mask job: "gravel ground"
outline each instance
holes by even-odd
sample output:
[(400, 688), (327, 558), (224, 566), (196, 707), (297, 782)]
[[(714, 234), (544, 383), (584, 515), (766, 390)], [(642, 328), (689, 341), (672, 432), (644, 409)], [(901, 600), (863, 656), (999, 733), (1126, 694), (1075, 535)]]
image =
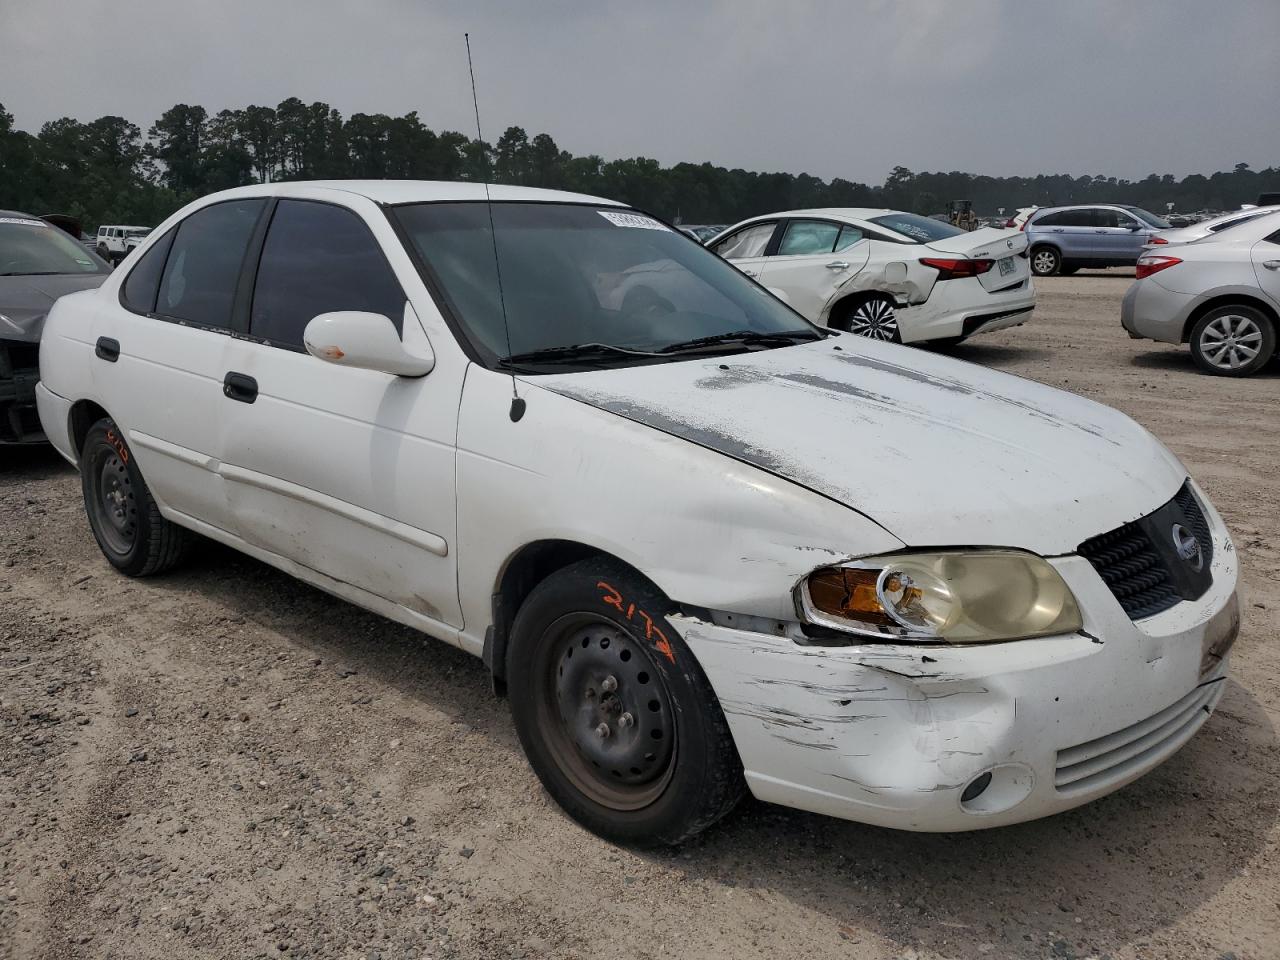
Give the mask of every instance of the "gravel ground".
[(1243, 563), (1244, 623), (1226, 699), (1202, 732), (1169, 763), (1114, 796), (1051, 820), (963, 836), (911, 835), (746, 802), (711, 833), (677, 851), (637, 854), (594, 839), (557, 812), (523, 761), (504, 702), (491, 698), (481, 663), (318, 592), (226, 549), (210, 546), (178, 573), (139, 583), (113, 574), (93, 544), (82, 512), (77, 476), (49, 451), (0, 452), (0, 957), (28, 958), (419, 957), (708, 957), (713, 958), (1164, 957), (1264, 960), (1280, 957), (1280, 760), (1274, 728), (1280, 709), (1276, 636), (1280, 629), (1278, 368), (1242, 383), (1198, 375), (1184, 349), (1127, 340), (1117, 321), (1127, 278), (1115, 272), (1045, 280), (1033, 322), (956, 349), (957, 354), (1116, 405), (1153, 430), (1189, 465), (1231, 526)]

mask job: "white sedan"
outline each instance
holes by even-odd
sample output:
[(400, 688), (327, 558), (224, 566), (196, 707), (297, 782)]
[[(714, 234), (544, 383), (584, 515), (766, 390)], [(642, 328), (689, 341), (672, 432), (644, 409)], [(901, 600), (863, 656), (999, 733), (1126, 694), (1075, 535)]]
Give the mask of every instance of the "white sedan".
[(678, 842), (715, 822), (748, 790), (765, 800), (860, 821), (918, 830), (963, 830), (1022, 821), (1067, 809), (1116, 790), (1171, 756), (1205, 722), (1226, 688), (1227, 651), (1237, 632), (1237, 557), (1221, 519), (1182, 466), (1154, 437), (1124, 415), (1080, 397), (963, 362), (817, 328), (681, 232), (615, 202), (560, 192), (494, 186), (491, 206), (481, 184), (387, 181), (265, 184), (207, 196), (174, 214), (97, 290), (58, 299), (44, 327), (37, 404), (49, 440), (79, 469), (89, 527), (107, 561), (126, 576), (156, 575), (175, 565), (199, 533), (481, 658), (510, 700), (516, 733), (546, 790), (580, 823), (619, 842)]
[(1025, 255), (1027, 238), (1021, 231), (993, 228), (967, 232), (939, 220), (886, 209), (841, 208), (791, 211), (745, 220), (707, 243), (708, 247), (774, 292), (814, 323), (872, 338), (903, 343), (955, 343), (980, 332), (988, 332), (1026, 322), (1035, 305), (1034, 285)]

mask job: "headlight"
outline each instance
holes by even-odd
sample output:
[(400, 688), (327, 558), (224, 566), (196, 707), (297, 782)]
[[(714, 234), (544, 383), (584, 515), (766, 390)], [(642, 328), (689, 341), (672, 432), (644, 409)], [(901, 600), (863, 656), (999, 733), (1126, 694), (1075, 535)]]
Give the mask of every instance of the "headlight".
[(806, 622), (883, 639), (961, 643), (995, 642), (1075, 632), (1083, 628), (1080, 611), (1073, 595), (1054, 567), (1037, 555), (1013, 550), (959, 550), (933, 553), (903, 553), (819, 569), (807, 577), (798, 587), (800, 610)]

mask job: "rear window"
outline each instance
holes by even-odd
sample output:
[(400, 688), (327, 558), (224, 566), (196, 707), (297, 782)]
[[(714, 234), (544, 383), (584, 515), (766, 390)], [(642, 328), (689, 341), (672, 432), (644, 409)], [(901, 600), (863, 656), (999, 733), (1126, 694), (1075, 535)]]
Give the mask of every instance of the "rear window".
[(198, 210), (181, 223), (169, 254), (160, 285), (155, 309), (157, 313), (208, 328), (227, 329), (231, 327), (234, 298), (244, 256), (258, 219), (267, 201), (256, 199), (218, 203)]
[(948, 223), (930, 218), (908, 213), (894, 213), (872, 218), (869, 221), (903, 236), (915, 243), (925, 243), (961, 235), (966, 232)]

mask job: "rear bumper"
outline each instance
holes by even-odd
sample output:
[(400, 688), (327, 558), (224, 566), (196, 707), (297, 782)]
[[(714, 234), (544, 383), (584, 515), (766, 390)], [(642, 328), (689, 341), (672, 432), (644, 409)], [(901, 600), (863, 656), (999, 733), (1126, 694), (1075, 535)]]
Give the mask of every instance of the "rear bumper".
[(935, 283), (928, 300), (923, 303), (898, 308), (898, 323), (903, 343), (921, 342), (935, 339), (964, 337), (1017, 325), (1029, 320), (1036, 303), (1034, 280), (1028, 275), (1020, 285), (1012, 289), (992, 293), (983, 288), (977, 278), (951, 280)]
[[(971, 648), (872, 644), (846, 647), (801, 646), (788, 638), (737, 630), (676, 616), (670, 620), (700, 661), (723, 707), (753, 794), (763, 800), (851, 820), (916, 831), (962, 831), (1016, 823), (1064, 811), (1114, 792), (1173, 756), (1209, 718), (1226, 688), (1227, 650), (1239, 627), (1235, 555), (1215, 515), (1214, 582), (1205, 595), (1138, 622), (1131, 621), (1087, 560), (1071, 556), (1052, 561), (1074, 592), (1086, 617), (1084, 633)], [(966, 789), (985, 782), (985, 788), (965, 800)]]
[(52, 392), (42, 383), (37, 383), (35, 390), (35, 397), (44, 434), (57, 451), (73, 465), (77, 464), (77, 458), (70, 432), (70, 413), (72, 402)]
[(1162, 286), (1151, 277), (1133, 282), (1123, 299), (1121, 309), (1121, 324), (1133, 339), (1142, 338), (1177, 344), (1184, 342), (1183, 334), (1188, 318), (1202, 300), (1197, 296), (1174, 292)]

